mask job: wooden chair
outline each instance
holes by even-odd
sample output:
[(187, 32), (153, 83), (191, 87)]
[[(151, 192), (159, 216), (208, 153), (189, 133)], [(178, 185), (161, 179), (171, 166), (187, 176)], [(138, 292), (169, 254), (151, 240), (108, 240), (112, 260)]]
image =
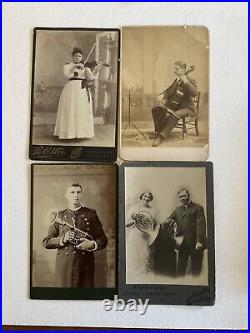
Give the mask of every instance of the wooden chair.
[(200, 97), (201, 93), (199, 91), (197, 95), (197, 96), (194, 97), (194, 102), (196, 106), (196, 113), (194, 117), (184, 117), (180, 120), (176, 126), (176, 128), (180, 128), (182, 130), (181, 132), (183, 141), (184, 137), (188, 130), (195, 129), (197, 137), (198, 135), (199, 137), (199, 130), (198, 126), (199, 116), (199, 111)]

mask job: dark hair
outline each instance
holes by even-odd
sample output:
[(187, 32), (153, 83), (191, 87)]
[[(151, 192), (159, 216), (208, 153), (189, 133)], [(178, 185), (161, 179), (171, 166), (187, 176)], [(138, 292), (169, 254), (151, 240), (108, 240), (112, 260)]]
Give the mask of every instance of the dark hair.
[(80, 187), (82, 192), (82, 186), (78, 183), (71, 183), (73, 184), (69, 184), (68, 187)]
[(141, 201), (144, 194), (148, 193), (150, 197), (150, 201), (154, 200), (153, 199), (153, 194), (150, 192), (145, 192), (141, 193), (140, 197)]
[(79, 54), (83, 55), (83, 53), (82, 49), (81, 49), (77, 47), (75, 47), (72, 52), (72, 56), (78, 53), (81, 53)]
[(176, 61), (175, 64), (176, 65), (182, 68), (182, 69), (186, 69), (186, 64), (182, 61)]
[(190, 196), (190, 192), (185, 188), (183, 188), (178, 191), (178, 195), (182, 192), (186, 191), (185, 192), (189, 195), (187, 196)]

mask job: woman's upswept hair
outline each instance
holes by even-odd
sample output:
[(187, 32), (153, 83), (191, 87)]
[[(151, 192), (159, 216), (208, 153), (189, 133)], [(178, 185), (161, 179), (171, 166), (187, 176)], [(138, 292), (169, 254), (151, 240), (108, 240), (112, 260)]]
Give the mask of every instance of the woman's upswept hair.
[(140, 199), (142, 200), (143, 195), (147, 193), (148, 193), (150, 197), (150, 201), (154, 200), (153, 199), (153, 194), (150, 192), (144, 192), (140, 194)]
[(77, 47), (75, 47), (72, 52), (72, 56), (78, 53), (81, 53), (79, 54), (83, 55), (83, 53), (82, 49), (81, 49)]

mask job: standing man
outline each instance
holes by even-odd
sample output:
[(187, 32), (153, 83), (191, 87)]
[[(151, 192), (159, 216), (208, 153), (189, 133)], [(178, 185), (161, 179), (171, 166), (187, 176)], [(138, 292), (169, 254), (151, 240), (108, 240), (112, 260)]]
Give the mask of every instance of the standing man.
[(176, 223), (176, 237), (177, 247), (179, 250), (178, 256), (177, 271), (177, 275), (181, 276), (185, 276), (188, 260), (190, 256), (191, 260), (191, 269), (192, 275), (199, 275), (201, 272), (203, 257), (204, 250), (206, 247), (206, 224), (204, 212), (203, 207), (200, 205), (191, 201), (189, 191), (186, 189), (182, 189), (178, 192), (178, 196), (182, 206), (178, 206), (173, 212), (168, 219), (168, 222), (172, 221)]
[(43, 246), (48, 249), (57, 249), (55, 279), (55, 287), (94, 287), (94, 275), (95, 271), (94, 260), (94, 252), (103, 249), (107, 246), (107, 238), (104, 232), (100, 221), (95, 210), (86, 207), (81, 204), (82, 186), (77, 183), (73, 183), (66, 188), (65, 197), (68, 202), (68, 208), (53, 214), (47, 237), (43, 241)]
[(195, 105), (193, 99), (198, 93), (197, 88), (196, 81), (186, 74), (195, 68), (194, 67), (187, 72), (186, 69), (186, 64), (181, 61), (177, 61), (174, 65), (174, 71), (176, 78), (170, 87), (164, 91), (164, 103), (166, 107), (172, 111), (175, 115), (167, 113), (167, 109), (162, 106), (157, 106), (152, 109), (152, 113), (155, 129), (154, 138), (152, 146), (159, 146), (163, 140), (167, 140), (171, 132), (174, 128), (180, 119), (187, 116), (195, 117), (196, 111)]

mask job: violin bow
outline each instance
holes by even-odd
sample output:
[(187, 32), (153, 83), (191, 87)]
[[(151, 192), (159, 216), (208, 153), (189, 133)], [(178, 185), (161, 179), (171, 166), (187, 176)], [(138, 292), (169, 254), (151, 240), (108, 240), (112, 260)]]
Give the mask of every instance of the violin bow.
[(90, 51), (88, 55), (83, 64), (85, 65), (89, 58), (91, 54), (96, 46), (96, 42), (95, 42)]

